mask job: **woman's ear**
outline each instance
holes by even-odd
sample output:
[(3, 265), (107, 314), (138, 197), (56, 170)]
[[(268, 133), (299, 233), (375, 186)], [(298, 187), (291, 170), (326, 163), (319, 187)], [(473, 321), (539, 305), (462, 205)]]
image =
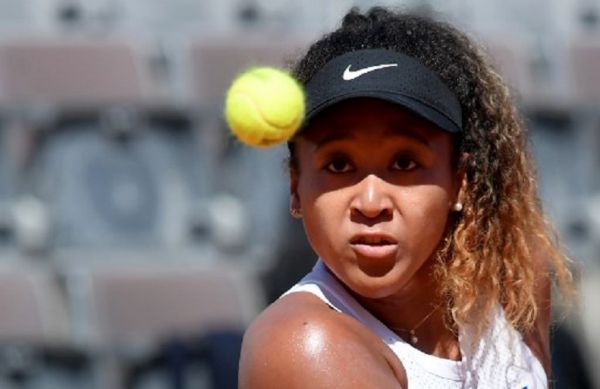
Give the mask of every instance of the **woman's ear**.
[(298, 184), (299, 176), (298, 172), (296, 168), (292, 168), (289, 170), (290, 180), (290, 210), (294, 210), (301, 211), (301, 205), (300, 198), (298, 192)]

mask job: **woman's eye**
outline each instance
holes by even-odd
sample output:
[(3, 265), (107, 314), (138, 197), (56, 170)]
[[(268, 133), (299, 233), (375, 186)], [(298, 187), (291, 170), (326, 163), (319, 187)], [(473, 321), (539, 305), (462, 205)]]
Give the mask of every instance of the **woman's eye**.
[(415, 169), (417, 166), (417, 164), (412, 158), (408, 157), (400, 157), (395, 160), (394, 165), (394, 169), (409, 171)]
[(351, 168), (351, 166), (346, 159), (341, 158), (337, 158), (337, 159), (332, 160), (326, 167), (327, 170), (333, 173), (343, 173), (349, 171)]

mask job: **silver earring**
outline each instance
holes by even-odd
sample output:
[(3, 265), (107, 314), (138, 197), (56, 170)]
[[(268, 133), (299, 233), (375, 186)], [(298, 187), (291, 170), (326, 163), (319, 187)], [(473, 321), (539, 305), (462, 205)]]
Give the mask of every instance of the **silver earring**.
[(457, 202), (452, 206), (452, 210), (455, 212), (461, 212), (463, 209), (463, 204), (461, 202)]

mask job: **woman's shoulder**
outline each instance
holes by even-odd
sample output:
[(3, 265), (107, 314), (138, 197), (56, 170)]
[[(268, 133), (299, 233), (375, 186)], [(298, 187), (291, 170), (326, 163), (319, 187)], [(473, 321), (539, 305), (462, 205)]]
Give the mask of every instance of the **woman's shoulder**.
[(368, 387), (395, 388), (406, 386), (405, 372), (400, 362), (380, 339), (360, 323), (348, 316), (332, 309), (318, 298), (308, 293), (291, 293), (278, 300), (266, 309), (251, 325), (245, 333), (240, 362), (240, 388), (305, 387), (309, 381), (312, 388), (345, 387), (349, 388)]

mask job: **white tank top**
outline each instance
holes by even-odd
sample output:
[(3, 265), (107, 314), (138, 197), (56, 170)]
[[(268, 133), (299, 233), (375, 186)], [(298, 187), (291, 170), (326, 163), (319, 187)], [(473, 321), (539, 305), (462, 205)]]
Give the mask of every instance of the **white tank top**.
[(427, 354), (415, 348), (398, 336), (358, 303), (326, 268), (320, 259), (311, 272), (283, 295), (298, 292), (307, 292), (316, 296), (336, 310), (351, 316), (366, 326), (383, 340), (402, 362), (406, 371), (409, 388), (448, 389), (454, 388), (519, 389), (539, 389), (548, 387), (546, 374), (542, 366), (523, 340), (521, 335), (506, 320), (502, 308), (498, 306), (493, 312), (489, 327), (485, 329), (477, 345), (471, 351), (467, 345), (471, 344), (469, 336), (472, 332), (465, 328), (459, 329), (459, 341), (462, 357), (461, 361), (448, 360)]

